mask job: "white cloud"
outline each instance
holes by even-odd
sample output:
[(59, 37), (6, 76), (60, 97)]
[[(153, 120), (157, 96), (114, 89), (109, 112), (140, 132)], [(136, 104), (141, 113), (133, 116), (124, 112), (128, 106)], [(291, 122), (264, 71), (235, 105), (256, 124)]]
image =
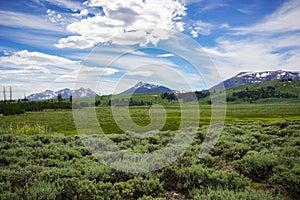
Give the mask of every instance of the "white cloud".
[(88, 82), (92, 80), (96, 80), (101, 76), (107, 76), (112, 75), (120, 71), (118, 69), (110, 68), (101, 68), (95, 67), (81, 66), (81, 67), (67, 74), (62, 75), (58, 77), (53, 81), (56, 82), (69, 82), (74, 83), (79, 80), (80, 81)]
[(93, 65), (101, 67), (102, 66), (107, 66), (121, 69), (127, 71), (138, 67), (155, 65), (164, 67), (165, 66), (174, 67), (178, 67), (176, 64), (171, 61), (167, 59), (156, 57), (157, 58), (146, 56), (148, 55), (144, 56), (139, 55), (131, 54), (121, 56), (117, 54), (105, 53), (94, 53), (88, 57), (87, 62), (92, 64)]
[(56, 23), (64, 24), (65, 23), (65, 19), (61, 16), (63, 15), (59, 13), (57, 13), (53, 10), (48, 9), (46, 12), (48, 17), (51, 22)]
[(80, 10), (82, 8), (82, 4), (81, 3), (77, 1), (63, 0), (36, 0), (40, 2), (40, 3), (47, 2), (51, 4), (56, 6), (70, 9), (75, 10)]
[(161, 58), (168, 57), (173, 57), (175, 55), (171, 53), (172, 54), (161, 54), (156, 57), (163, 57)]
[(81, 67), (80, 69), (80, 73), (90, 73), (94, 74), (96, 73), (102, 75), (111, 75), (119, 71), (118, 69), (110, 68), (102, 68), (92, 67), (88, 67), (84, 66), (86, 67)]
[(73, 65), (77, 65), (81, 64), (77, 61), (74, 61), (64, 58), (58, 56), (50, 55), (38, 52), (30, 52), (27, 50), (17, 51), (11, 54), (13, 55), (0, 57), (0, 64), (3, 66), (13, 68), (23, 68), (29, 66), (50, 66), (62, 69), (71, 69), (75, 66)]
[(26, 50), (14, 52), (9, 55), (3, 56), (0, 57), (0, 84), (5, 85), (16, 84), (20, 84), (24, 85), (14, 88), (20, 92), (15, 94), (18, 98), (23, 97), (23, 93), (28, 93), (47, 90), (48, 89), (66, 87), (64, 83), (57, 85), (53, 82), (56, 77), (69, 74), (73, 70), (77, 67), (77, 69), (80, 65), (79, 61), (74, 61), (64, 58), (52, 55), (50, 55), (38, 52), (30, 52)]
[(190, 24), (190, 28), (189, 26), (190, 33), (192, 36), (192, 37), (196, 38), (200, 35), (210, 35), (212, 30), (214, 27), (215, 26), (209, 23), (204, 22), (200, 20), (196, 20), (198, 21), (191, 21)]
[(80, 76), (88, 78), (92, 76), (99, 77), (100, 75), (107, 76), (118, 72), (118, 69), (110, 68), (105, 68), (82, 66), (80, 62), (57, 56), (45, 54), (40, 52), (31, 52), (27, 50), (15, 52), (8, 52), (7, 55), (0, 57), (0, 85), (20, 84), (16, 89), (20, 92), (16, 94), (16, 98), (23, 97), (24, 92), (27, 94), (48, 89), (52, 89), (54, 90), (67, 87), (72, 87), (76, 80), (80, 71)]
[(218, 69), (221, 75), (224, 79), (237, 74), (238, 72), (245, 71), (253, 71), (276, 70), (280, 69), (285, 70), (300, 71), (299, 65), (300, 61), (300, 21), (295, 19), (300, 18), (300, 1), (294, 0), (290, 0), (285, 3), (273, 13), (267, 16), (261, 21), (253, 25), (246, 27), (233, 28), (226, 25), (222, 27), (232, 31), (230, 34), (217, 39), (215, 47), (204, 47), (204, 49), (208, 55), (212, 58)]
[(28, 67), (24, 67), (24, 69), (18, 70), (0, 70), (0, 77), (5, 76), (14, 76), (16, 75), (21, 76), (28, 75), (45, 74), (50, 74), (50, 72), (47, 68), (43, 67), (31, 66), (26, 66)]
[[(14, 42), (21, 44), (30, 45), (30, 46), (39, 47), (45, 49), (54, 49), (53, 45), (57, 40), (57, 36), (55, 32), (45, 31), (40, 30), (22, 31), (13, 31), (13, 32), (9, 29), (1, 29), (0, 33), (0, 37), (5, 37), (9, 36)], [(8, 43), (4, 43), (1, 45), (9, 45), (0, 47), (0, 49), (7, 49), (16, 50)]]
[(223, 29), (228, 29), (232, 27), (227, 23), (222, 23), (224, 24), (221, 24), (220, 28)]
[(39, 16), (15, 12), (0, 10), (0, 25), (17, 28), (25, 28), (39, 30), (43, 30), (55, 32), (66, 32), (62, 28), (54, 24), (47, 21), (46, 19)]
[(139, 70), (137, 71), (131, 71), (126, 74), (126, 75), (131, 76), (140, 76), (149, 77), (153, 75), (154, 73), (154, 72), (147, 70)]
[(211, 1), (206, 1), (206, 2), (203, 6), (201, 10), (203, 12), (213, 10), (218, 8), (223, 7), (229, 6), (228, 3), (227, 3), (223, 0), (209, 0)]
[(237, 31), (237, 34), (246, 34), (257, 33), (268, 34), (283, 33), (293, 31), (299, 31), (300, 29), (300, 21), (298, 20), (300, 17), (300, 1), (298, 0), (290, 0), (283, 4), (283, 6), (272, 14), (268, 16), (261, 22), (249, 27), (241, 27), (233, 29), (233, 30)]
[(249, 15), (254, 13), (253, 10), (241, 8), (240, 8), (236, 9), (236, 10), (242, 13), (247, 14)]
[[(225, 78), (235, 75), (239, 72), (244, 71), (253, 71), (276, 70), (281, 69), (285, 70), (300, 71), (299, 65), (300, 57), (300, 48), (299, 33), (297, 41), (292, 39), (297, 37), (295, 36), (286, 36), (278, 38), (254, 38), (241, 40), (237, 41), (228, 39), (221, 39), (217, 41), (217, 47), (213, 48), (203, 48), (208, 53), (215, 63), (222, 77)], [(294, 45), (298, 45), (298, 47), (292, 48)]]
[(6, 56), (10, 55), (11, 53), (11, 52), (7, 50), (3, 50), (3, 54)]
[(187, 5), (197, 3), (204, 1), (202, 0), (181, 0)]
[(90, 12), (86, 9), (84, 9), (80, 11), (80, 13), (71, 14), (74, 16), (77, 17), (84, 17), (88, 15), (89, 13)]
[[(148, 0), (144, 1), (136, 0), (117, 0), (113, 1), (107, 0), (92, 0), (85, 3), (85, 6), (93, 7), (102, 6), (104, 14), (99, 13), (93, 17), (88, 17), (78, 22), (74, 22), (67, 26), (67, 30), (75, 34), (74, 35), (60, 39), (56, 45), (59, 48), (80, 48), (80, 49), (92, 47), (96, 44), (110, 42), (120, 44), (140, 44), (144, 45), (148, 43), (156, 44), (158, 41), (167, 37), (169, 32), (174, 30), (183, 31), (183, 22), (179, 21), (185, 14), (185, 8), (182, 2), (171, 0)], [(159, 31), (161, 32), (152, 31), (155, 29), (161, 29), (166, 31)], [(147, 31), (138, 31), (142, 29)]]

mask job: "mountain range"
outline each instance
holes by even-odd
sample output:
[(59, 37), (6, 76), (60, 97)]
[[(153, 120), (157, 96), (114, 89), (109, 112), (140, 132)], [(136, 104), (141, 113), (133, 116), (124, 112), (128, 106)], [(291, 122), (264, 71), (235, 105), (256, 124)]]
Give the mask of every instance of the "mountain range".
[(157, 85), (148, 83), (140, 82), (138, 83), (132, 87), (126, 90), (119, 94), (139, 94), (156, 93), (173, 92), (175, 92), (174, 91), (164, 86)]
[(99, 96), (97, 93), (92, 90), (88, 88), (87, 89), (81, 88), (76, 90), (72, 90), (68, 88), (63, 89), (58, 91), (47, 90), (43, 92), (39, 93), (32, 94), (26, 97), (28, 100), (32, 101), (45, 100), (49, 99), (53, 99), (57, 98), (58, 94), (62, 94), (62, 98), (68, 98), (71, 96), (74, 98), (83, 98), (90, 97)]
[[(278, 70), (277, 71), (273, 71), (253, 72), (242, 72), (233, 77), (228, 79), (224, 81), (223, 82), (225, 88), (230, 88), (242, 85), (269, 81), (276, 80), (300, 80), (300, 72), (295, 72)], [(212, 88), (216, 88), (221, 85), (219, 84), (215, 86)]]
[[(242, 72), (233, 77), (223, 81), (224, 88), (231, 88), (243, 85), (255, 83), (265, 82), (275, 80), (300, 80), (300, 72), (295, 72), (278, 70), (276, 71), (250, 72)], [(71, 96), (75, 98), (81, 98), (98, 96), (98, 94), (92, 90), (88, 88), (87, 89), (81, 88), (77, 90), (73, 90), (66, 88), (61, 90), (54, 92), (56, 91), (47, 90), (41, 93), (32, 94), (26, 97), (28, 100), (33, 101), (40, 100), (53, 99), (57, 98), (58, 94), (61, 94), (63, 98), (68, 98)], [(164, 86), (142, 82), (138, 82), (137, 84), (130, 88), (120, 93), (121, 94), (142, 94), (155, 93), (174, 92), (178, 92), (176, 91)], [(217, 85), (211, 88), (214, 89), (220, 88), (221, 82)]]

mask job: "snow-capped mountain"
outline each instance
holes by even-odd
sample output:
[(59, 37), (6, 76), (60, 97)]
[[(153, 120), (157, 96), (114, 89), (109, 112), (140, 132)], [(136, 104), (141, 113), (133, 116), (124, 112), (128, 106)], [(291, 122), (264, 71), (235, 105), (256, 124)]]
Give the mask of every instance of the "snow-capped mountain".
[(140, 94), (155, 93), (172, 92), (173, 92), (172, 90), (164, 86), (161, 86), (153, 84), (141, 82), (137, 83), (137, 84), (121, 93), (122, 94)]
[(75, 98), (80, 98), (91, 97), (98, 96), (98, 94), (92, 90), (88, 88), (87, 89), (81, 88), (76, 90), (72, 90), (68, 88), (67, 88), (60, 90), (55, 93), (60, 94), (61, 94), (63, 98), (69, 98), (71, 96)]
[(68, 98), (71, 96), (74, 98), (81, 98), (98, 96), (98, 94), (92, 90), (88, 88), (87, 89), (81, 88), (76, 90), (72, 90), (68, 88), (66, 88), (61, 90), (54, 92), (56, 91), (47, 90), (43, 92), (34, 94), (32, 94), (26, 97), (28, 100), (33, 101), (42, 100), (53, 99), (57, 98), (58, 94), (62, 94), (62, 98)]
[(32, 94), (26, 97), (26, 99), (30, 100), (31, 101), (41, 100), (52, 99), (56, 98), (58, 94), (56, 92), (49, 90), (47, 90), (41, 93)]
[[(224, 81), (223, 83), (225, 88), (229, 88), (234, 87), (241, 85), (249, 84), (259, 82), (264, 82), (274, 80), (300, 80), (300, 72), (296, 72), (277, 70), (279, 71), (274, 71), (254, 72), (242, 72), (231, 78)], [(218, 85), (214, 87), (212, 88), (217, 88), (218, 86)]]

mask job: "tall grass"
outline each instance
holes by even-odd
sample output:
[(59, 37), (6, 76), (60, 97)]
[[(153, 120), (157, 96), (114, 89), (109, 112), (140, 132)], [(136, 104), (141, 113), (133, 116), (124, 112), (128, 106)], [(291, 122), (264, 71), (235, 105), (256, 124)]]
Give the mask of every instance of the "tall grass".
[(9, 127), (3, 130), (3, 132), (14, 134), (24, 134), (28, 135), (41, 134), (46, 134), (50, 133), (49, 130), (48, 126), (46, 126), (38, 124), (30, 125), (31, 124), (20, 125), (18, 124), (15, 126), (14, 127), (12, 122)]

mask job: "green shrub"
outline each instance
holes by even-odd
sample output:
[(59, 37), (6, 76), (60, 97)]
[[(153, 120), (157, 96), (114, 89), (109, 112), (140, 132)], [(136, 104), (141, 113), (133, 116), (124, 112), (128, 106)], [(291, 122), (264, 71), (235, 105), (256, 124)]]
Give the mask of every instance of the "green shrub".
[(240, 173), (244, 174), (253, 180), (257, 182), (266, 180), (272, 175), (272, 171), (279, 161), (279, 159), (277, 155), (264, 151), (259, 152), (253, 151), (249, 152), (248, 153), (248, 154), (241, 159), (237, 161), (233, 162), (234, 168), (240, 172)]
[(188, 194), (192, 189), (196, 188), (221, 187), (236, 190), (242, 189), (250, 185), (250, 180), (240, 175), (234, 171), (227, 170), (223, 171), (219, 171), (211, 168), (207, 168), (202, 165), (193, 165), (187, 168), (182, 168), (175, 170), (171, 168), (166, 168), (163, 175), (164, 187), (168, 190), (174, 190), (179, 191), (183, 194)]
[(260, 191), (257, 191), (252, 189), (248, 189), (244, 191), (239, 191), (229, 190), (221, 188), (210, 188), (207, 190), (200, 190), (194, 189), (196, 190), (191, 191), (190, 196), (192, 196), (194, 200), (259, 200), (272, 200), (281, 199), (280, 196), (273, 197)]
[(294, 198), (298, 198), (300, 195), (300, 165), (295, 165), (293, 168), (289, 169), (285, 166), (284, 166), (280, 165), (282, 166), (277, 166), (274, 170), (274, 175), (270, 178), (270, 182), (276, 184), (280, 184), (286, 191), (288, 195)]

